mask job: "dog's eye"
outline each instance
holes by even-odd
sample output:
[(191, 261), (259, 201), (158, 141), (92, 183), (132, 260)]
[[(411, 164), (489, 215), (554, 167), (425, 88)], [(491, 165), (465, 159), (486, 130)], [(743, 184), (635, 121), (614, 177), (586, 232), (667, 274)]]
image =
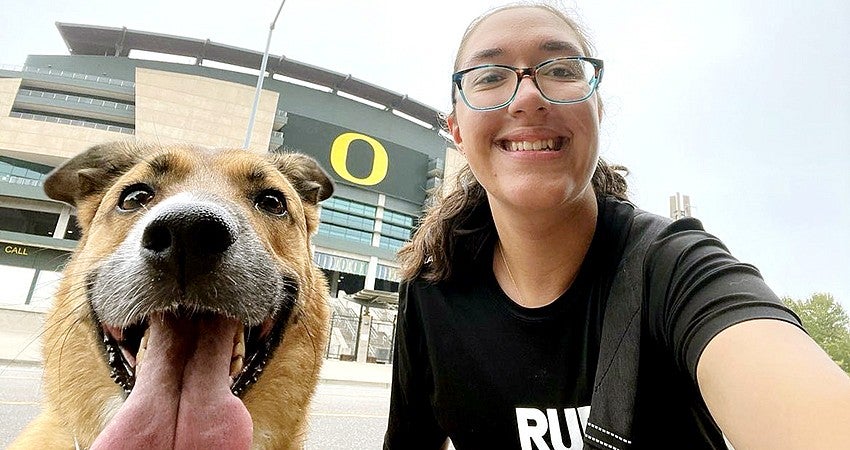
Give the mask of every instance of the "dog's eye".
[(118, 208), (123, 211), (135, 211), (147, 205), (154, 197), (154, 193), (152, 188), (144, 184), (135, 184), (125, 188), (120, 197), (118, 203)]
[(255, 199), (255, 207), (259, 210), (278, 216), (282, 216), (286, 214), (286, 201), (284, 195), (278, 191), (268, 190), (260, 193)]

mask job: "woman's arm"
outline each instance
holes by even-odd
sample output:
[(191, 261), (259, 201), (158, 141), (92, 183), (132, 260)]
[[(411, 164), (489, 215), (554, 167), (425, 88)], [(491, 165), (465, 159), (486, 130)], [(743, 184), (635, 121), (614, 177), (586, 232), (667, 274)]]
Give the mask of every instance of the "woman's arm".
[(763, 319), (741, 322), (722, 331), (709, 341), (697, 364), (697, 377), (700, 391), (712, 415), (736, 450), (763, 449), (850, 449), (850, 379), (808, 335), (796, 326), (779, 320)]
[(651, 336), (671, 353), (678, 369), (692, 377), (712, 417), (737, 450), (764, 449), (850, 449), (850, 379), (801, 328), (799, 320), (767, 286), (756, 269), (733, 258), (721, 242), (703, 231), (700, 223), (691, 218), (675, 222), (663, 232), (647, 254), (646, 266), (648, 306), (647, 325)]

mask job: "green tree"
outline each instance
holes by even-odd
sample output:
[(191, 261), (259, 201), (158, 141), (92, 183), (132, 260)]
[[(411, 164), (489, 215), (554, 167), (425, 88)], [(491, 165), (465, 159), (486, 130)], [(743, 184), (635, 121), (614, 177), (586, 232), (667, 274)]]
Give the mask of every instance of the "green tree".
[(783, 302), (798, 315), (809, 334), (846, 373), (850, 374), (850, 317), (840, 304), (836, 302), (830, 293), (815, 293), (807, 299), (800, 301), (787, 297), (783, 298)]

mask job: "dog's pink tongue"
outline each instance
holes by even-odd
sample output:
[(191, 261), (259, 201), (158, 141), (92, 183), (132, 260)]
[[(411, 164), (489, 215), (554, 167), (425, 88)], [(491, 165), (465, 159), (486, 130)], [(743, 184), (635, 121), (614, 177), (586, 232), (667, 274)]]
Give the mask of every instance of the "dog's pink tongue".
[(198, 449), (210, 448), (249, 449), (252, 441), (252, 420), (243, 403), (231, 393), (229, 375), (234, 336), (242, 324), (222, 317), (208, 317), (192, 320), (167, 316), (152, 316), (149, 321), (150, 331), (146, 352), (139, 366), (134, 388), (117, 414), (98, 437), (91, 449), (143, 448), (148, 449)]

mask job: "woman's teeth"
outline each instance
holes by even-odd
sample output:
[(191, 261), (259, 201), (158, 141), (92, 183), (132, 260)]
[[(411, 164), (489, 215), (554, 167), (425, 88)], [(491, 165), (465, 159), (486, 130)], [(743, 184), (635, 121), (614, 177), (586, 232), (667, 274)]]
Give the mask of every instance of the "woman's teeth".
[(546, 140), (530, 141), (505, 141), (504, 148), (509, 151), (517, 152), (524, 151), (555, 151), (560, 149), (560, 145), (555, 145), (560, 143), (562, 139), (544, 139)]

